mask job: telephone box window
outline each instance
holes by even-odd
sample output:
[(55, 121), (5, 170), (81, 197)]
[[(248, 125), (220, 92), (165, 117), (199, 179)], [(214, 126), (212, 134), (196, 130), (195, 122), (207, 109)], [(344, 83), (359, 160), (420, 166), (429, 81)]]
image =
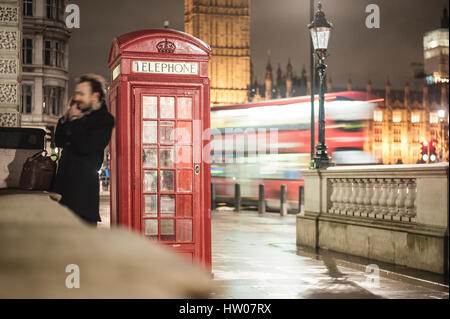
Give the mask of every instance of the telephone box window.
[(191, 217), (193, 216), (192, 205), (192, 195), (177, 195), (176, 208), (177, 206), (177, 217)]
[(157, 97), (153, 96), (144, 96), (143, 99), (143, 118), (148, 118), (153, 119), (157, 118)]
[(190, 170), (178, 170), (177, 178), (178, 180), (178, 185), (177, 183), (178, 189), (176, 189), (180, 192), (192, 192), (192, 171)]
[(148, 219), (144, 220), (144, 231), (145, 235), (149, 236), (153, 236), (158, 235), (158, 224), (157, 220), (151, 219)]
[(173, 144), (174, 142), (174, 129), (175, 125), (174, 122), (170, 121), (161, 121), (160, 124), (160, 143), (167, 144)]
[(177, 135), (177, 143), (182, 144), (191, 144), (192, 129), (192, 125), (190, 121), (189, 122), (185, 121), (179, 121), (177, 124), (177, 131), (176, 129)]
[(177, 242), (192, 242), (193, 238), (192, 233), (192, 220), (190, 219), (178, 219), (177, 222)]
[(173, 168), (174, 161), (173, 158), (173, 149), (161, 149), (160, 152), (160, 167), (163, 168)]
[(145, 171), (144, 176), (144, 191), (147, 192), (157, 192), (157, 171), (155, 170), (151, 170), (149, 171)]
[(143, 151), (143, 167), (146, 168), (156, 168), (157, 166), (157, 149), (155, 148), (144, 148)]
[(173, 191), (174, 189), (174, 171), (164, 170), (165, 171), (161, 171), (161, 183), (160, 188), (161, 186), (161, 191)]
[(175, 217), (175, 196), (173, 195), (161, 195), (161, 217)]
[(144, 121), (143, 124), (143, 143), (152, 144), (150, 143), (155, 144), (157, 141), (157, 121)]
[(177, 110), (177, 115), (178, 119), (192, 119), (192, 98), (190, 98), (180, 97), (179, 99), (178, 97)]
[(160, 221), (161, 225), (160, 238), (163, 241), (175, 241), (175, 224), (174, 219), (161, 219)]
[(172, 97), (161, 97), (160, 100), (160, 117), (163, 118), (171, 118), (169, 119), (175, 118), (175, 99)]
[(176, 148), (177, 160), (176, 158), (177, 167), (180, 168), (190, 168), (192, 165), (192, 146), (184, 145), (177, 145)]
[(145, 208), (144, 217), (157, 217), (158, 204), (157, 195), (146, 195), (144, 196), (145, 204)]

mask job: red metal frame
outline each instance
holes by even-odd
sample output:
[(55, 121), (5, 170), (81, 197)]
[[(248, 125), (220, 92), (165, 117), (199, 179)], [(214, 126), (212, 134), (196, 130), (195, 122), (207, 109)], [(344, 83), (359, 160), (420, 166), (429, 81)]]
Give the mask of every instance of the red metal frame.
[[(143, 205), (141, 164), (142, 154), (140, 100), (136, 100), (141, 96), (150, 92), (156, 93), (171, 90), (177, 93), (194, 92), (193, 107), (192, 130), (194, 130), (194, 120), (199, 119), (201, 124), (192, 135), (193, 151), (196, 146), (200, 153), (193, 157), (192, 167), (198, 163), (201, 168), (201, 175), (193, 179), (193, 203), (199, 206), (193, 212), (193, 243), (160, 242), (182, 254), (188, 251), (190, 246), (198, 246), (194, 255), (195, 261), (211, 272), (211, 244), (210, 175), (210, 165), (204, 160), (204, 156), (209, 156), (209, 145), (209, 140), (202, 138), (202, 132), (210, 127), (210, 114), (208, 66), (211, 52), (209, 46), (198, 39), (182, 32), (167, 29), (161, 30), (157, 29), (132, 32), (114, 39), (110, 50), (109, 61), (111, 72), (120, 64), (120, 74), (111, 80), (110, 95), (111, 111), (116, 119), (116, 127), (113, 133), (111, 143), (111, 225), (121, 225), (142, 234), (142, 219), (141, 213)], [(143, 73), (132, 73), (132, 60), (147, 61), (178, 62), (198, 62), (198, 75), (186, 75)], [(160, 53), (156, 45), (163, 41), (169, 41), (175, 44), (175, 52)], [(175, 175), (174, 193), (176, 202), (176, 168)], [(176, 227), (176, 220), (175, 216), (174, 221)]]

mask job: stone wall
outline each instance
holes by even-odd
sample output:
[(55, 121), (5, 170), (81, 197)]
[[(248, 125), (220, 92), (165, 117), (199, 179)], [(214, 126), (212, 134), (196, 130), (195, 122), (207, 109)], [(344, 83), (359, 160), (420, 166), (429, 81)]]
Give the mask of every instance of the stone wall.
[(21, 103), (21, 90), (20, 86), (21, 78), (21, 58), (22, 38), (21, 34), (22, 26), (22, 16), (21, 1), (17, 0), (1, 0), (0, 3), (0, 126), (10, 126), (8, 127), (20, 126), (20, 119), (19, 106)]

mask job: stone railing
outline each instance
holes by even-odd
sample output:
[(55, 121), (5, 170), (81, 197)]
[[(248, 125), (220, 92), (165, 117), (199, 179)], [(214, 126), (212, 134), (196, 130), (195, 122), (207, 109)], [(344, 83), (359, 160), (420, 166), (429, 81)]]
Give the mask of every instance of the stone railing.
[(410, 223), (417, 223), (435, 226), (448, 227), (448, 163), (440, 163), (438, 164), (358, 166), (329, 168), (325, 170), (306, 170), (302, 171), (305, 181), (305, 213), (321, 213)]
[(330, 202), (331, 204), (328, 213), (375, 218), (406, 221), (409, 222), (414, 221), (417, 214), (416, 207), (416, 197), (417, 187), (415, 178), (330, 178), (329, 181), (331, 188)]

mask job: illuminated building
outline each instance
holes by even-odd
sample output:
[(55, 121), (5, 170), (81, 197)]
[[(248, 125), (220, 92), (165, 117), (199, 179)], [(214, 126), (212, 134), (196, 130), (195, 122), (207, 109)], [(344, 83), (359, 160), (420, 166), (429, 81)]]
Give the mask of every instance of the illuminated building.
[(211, 106), (243, 103), (248, 101), (248, 93), (250, 85), (250, 0), (185, 0), (185, 31), (211, 45), (212, 55), (208, 69), (211, 82)]
[(66, 28), (64, 17), (67, 0), (23, 0), (23, 7), (22, 84), (22, 102), (21, 106), (22, 120), (22, 127), (34, 127), (51, 129), (55, 128), (59, 117), (63, 114), (68, 96), (68, 84), (69, 80), (68, 71), (68, 60), (70, 31)]
[(447, 9), (445, 9), (441, 21), (441, 28), (428, 32), (424, 36), (423, 40), (424, 52), (424, 68), (427, 84), (444, 83), (449, 83), (449, 21)]
[[(381, 159), (383, 164), (414, 164), (420, 162), (421, 156), (421, 142), (434, 140), (437, 145), (437, 161), (448, 161), (449, 156), (448, 141), (448, 131), (449, 89), (448, 84), (442, 84), (438, 86), (425, 85), (422, 92), (411, 92), (407, 81), (403, 91), (392, 90), (388, 80), (385, 90), (369, 90), (367, 92), (385, 99), (374, 112), (373, 120), (369, 124), (369, 132), (367, 149)], [(438, 155), (442, 149), (442, 158)]]

